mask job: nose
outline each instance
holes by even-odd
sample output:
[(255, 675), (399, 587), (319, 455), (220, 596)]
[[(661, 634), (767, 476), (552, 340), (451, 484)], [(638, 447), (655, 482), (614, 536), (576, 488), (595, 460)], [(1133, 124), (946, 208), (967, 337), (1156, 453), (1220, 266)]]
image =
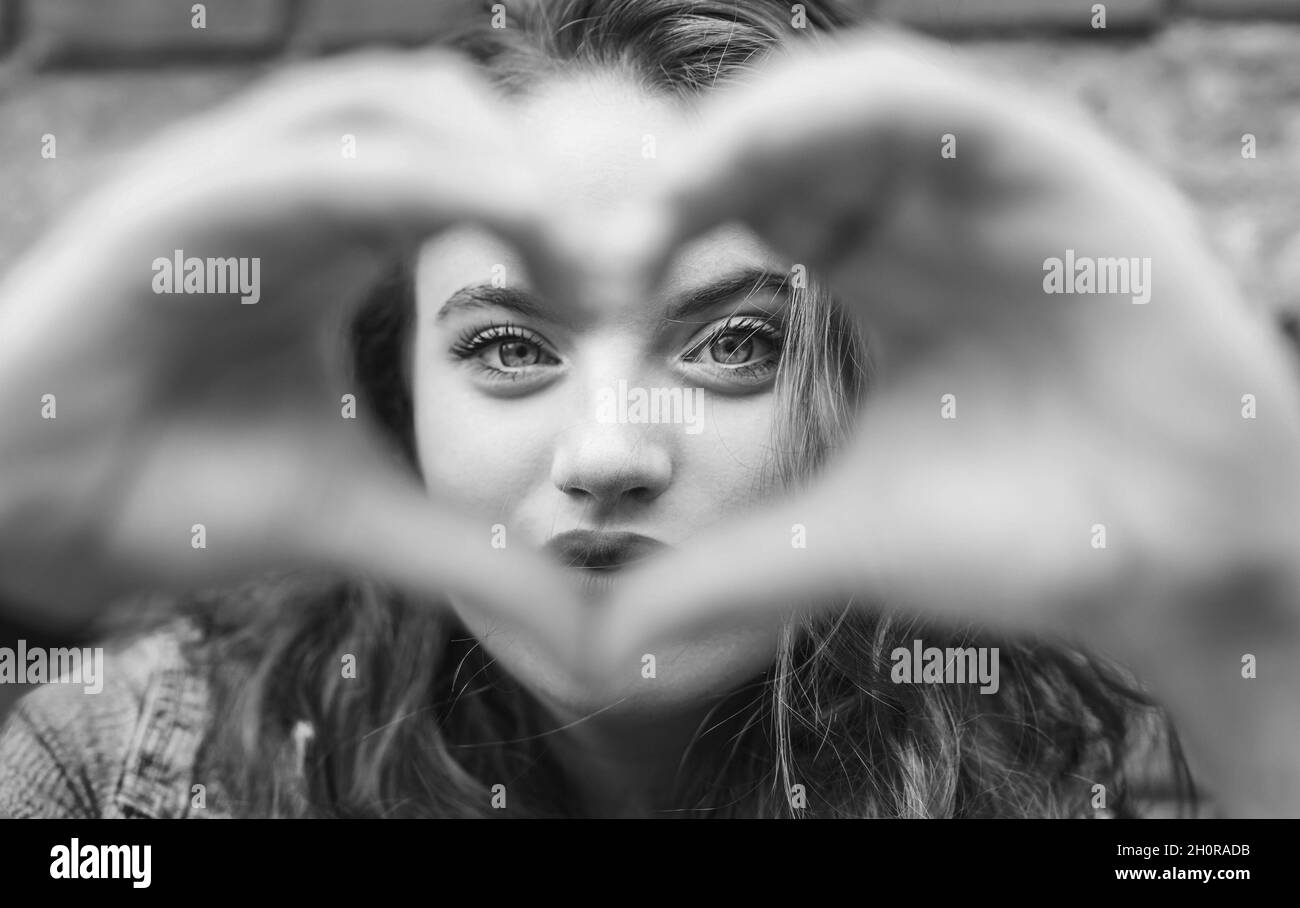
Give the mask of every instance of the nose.
[(654, 500), (668, 488), (672, 477), (672, 457), (660, 437), (662, 427), (654, 425), (591, 423), (576, 426), (565, 432), (557, 445), (552, 466), (552, 479), (556, 487), (567, 496), (605, 513), (630, 504), (644, 504)]

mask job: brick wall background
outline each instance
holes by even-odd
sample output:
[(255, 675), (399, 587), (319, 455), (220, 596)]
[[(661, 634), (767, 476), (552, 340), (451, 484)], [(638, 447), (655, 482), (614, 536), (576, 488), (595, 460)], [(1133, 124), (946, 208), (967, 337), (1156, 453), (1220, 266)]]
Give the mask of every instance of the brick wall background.
[[(1219, 248), (1258, 303), (1300, 314), (1300, 0), (1108, 0), (1106, 29), (1092, 28), (1093, 0), (849, 0), (881, 17), (929, 31), (1016, 77), (1081, 106), (1116, 136), (1167, 171), (1199, 202)], [(287, 60), (376, 42), (417, 43), (464, 17), (491, 17), (491, 0), (208, 0), (205, 29), (194, 28), (192, 0), (0, 0), (0, 268), (99, 177), (116, 156), (170, 121), (221, 99)], [(1242, 134), (1257, 136), (1258, 158), (1241, 158)], [(57, 159), (41, 158), (41, 136), (56, 135)], [(506, 17), (533, 0), (505, 0)]]
[[(1106, 29), (1092, 28), (1093, 0), (853, 0), (881, 18), (917, 27), (1074, 106), (1174, 178), (1198, 204), (1212, 238), (1255, 302), (1280, 312), (1300, 314), (1300, 0), (1108, 0)], [(5, 267), (44, 226), (61, 215), (112, 164), (117, 156), (166, 124), (222, 99), (285, 61), (376, 42), (418, 43), (463, 17), (491, 17), (490, 0), (208, 0), (205, 29), (192, 28), (195, 4), (189, 0), (0, 0), (0, 268)], [(1245, 132), (1257, 137), (1258, 158), (1243, 159), (1240, 148)], [(44, 134), (56, 135), (57, 158), (43, 160), (40, 151)], [(505, 0), (507, 16), (530, 0)]]

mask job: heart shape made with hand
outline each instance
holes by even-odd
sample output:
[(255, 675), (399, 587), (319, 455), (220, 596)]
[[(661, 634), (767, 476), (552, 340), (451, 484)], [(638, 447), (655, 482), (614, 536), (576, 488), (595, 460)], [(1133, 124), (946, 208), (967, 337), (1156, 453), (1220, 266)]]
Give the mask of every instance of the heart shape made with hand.
[[(656, 178), (613, 211), (594, 212), (550, 198), (543, 168), (514, 144), (494, 97), (453, 62), (379, 56), (287, 76), (201, 125), (176, 130), (119, 189), (90, 200), (75, 223), (42, 243), (0, 290), (0, 360), (16, 399), (70, 386), (88, 417), (44, 425), (7, 464), (35, 464), (11, 513), (27, 514), (33, 531), (4, 550), (10, 588), (66, 604), (103, 594), (125, 564), (150, 586), (226, 580), (261, 567), (328, 564), (371, 573), (412, 589), (452, 592), (525, 624), (580, 672), (624, 672), (652, 642), (744, 614), (851, 597), (956, 620), (1073, 628), (1102, 641), (1151, 641), (1196, 591), (1245, 572), (1290, 577), (1300, 528), (1300, 485), (1288, 479), (1300, 446), (1299, 400), (1286, 352), (1208, 252), (1189, 207), (1167, 183), (1083, 124), (912, 39), (869, 34), (773, 62), (746, 85), (715, 91), (672, 138)], [(584, 308), (648, 295), (681, 245), (717, 225), (741, 222), (825, 284), (870, 339), (873, 383), (855, 435), (805, 488), (692, 538), (692, 544), (628, 571), (611, 601), (593, 613), (555, 567), (533, 553), (491, 551), (477, 519), (429, 502), (419, 486), (331, 412), (319, 412), (320, 336), (302, 325), (339, 322), (319, 301), (354, 297), (380, 274), (394, 246), (412, 248), (444, 228), (469, 221), (489, 228), (519, 250), (543, 296)], [(150, 291), (142, 262), (205, 247), (229, 256), (262, 256), (262, 303), (230, 316), (229, 299), (199, 292), (182, 308)], [(88, 507), (98, 513), (81, 574), (72, 577), (50, 558)], [(355, 161), (320, 154), (321, 142), (360, 117), (370, 128)], [(216, 552), (177, 551), (176, 531), (201, 515), (216, 530)], [(112, 244), (85, 226), (109, 221), (119, 228)], [(1258, 402), (1258, 418), (1242, 420), (1244, 395)]]

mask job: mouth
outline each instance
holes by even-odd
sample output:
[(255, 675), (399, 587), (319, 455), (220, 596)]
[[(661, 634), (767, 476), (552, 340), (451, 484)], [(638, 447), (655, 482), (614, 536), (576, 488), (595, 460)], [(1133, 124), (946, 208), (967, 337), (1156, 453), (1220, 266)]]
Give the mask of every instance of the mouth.
[(641, 561), (666, 547), (664, 543), (650, 537), (634, 533), (576, 530), (559, 534), (551, 538), (544, 546), (562, 565), (576, 572), (580, 584), (591, 597), (598, 598), (612, 588), (620, 571)]

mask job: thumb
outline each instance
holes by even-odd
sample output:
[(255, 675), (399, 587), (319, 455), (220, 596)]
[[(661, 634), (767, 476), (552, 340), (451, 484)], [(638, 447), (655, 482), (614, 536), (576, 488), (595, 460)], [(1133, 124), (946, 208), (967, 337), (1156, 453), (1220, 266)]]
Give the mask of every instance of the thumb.
[(444, 598), (450, 595), (494, 618), (516, 626), (569, 665), (575, 660), (582, 631), (578, 591), (563, 573), (536, 553), (517, 546), (493, 547), (494, 518), (457, 509), (435, 500), (417, 480), (381, 466), (366, 466), (327, 509), (326, 519), (318, 519), (300, 541), (299, 560), (372, 575), (414, 595)]
[(918, 448), (903, 441), (866, 443), (860, 439), (815, 484), (791, 498), (690, 539), (689, 548), (629, 573), (597, 630), (604, 665), (616, 665), (651, 644), (745, 616), (843, 606), (847, 601), (881, 603), (916, 616), (996, 624), (1036, 624), (1051, 614), (1031, 611), (1040, 597), (1057, 597), (1065, 604), (1103, 587), (1117, 569), (1087, 556), (1088, 501), (1060, 485), (1056, 470), (1001, 468), (990, 456), (972, 456), (967, 464), (923, 444)]
[(595, 631), (600, 662), (597, 671), (611, 670), (650, 646), (735, 621), (808, 608), (814, 599), (827, 603), (836, 601), (835, 593), (850, 596), (871, 586), (866, 552), (850, 553), (853, 542), (845, 538), (820, 495), (800, 497), (745, 516), (691, 538), (682, 549), (628, 571), (602, 615)]

